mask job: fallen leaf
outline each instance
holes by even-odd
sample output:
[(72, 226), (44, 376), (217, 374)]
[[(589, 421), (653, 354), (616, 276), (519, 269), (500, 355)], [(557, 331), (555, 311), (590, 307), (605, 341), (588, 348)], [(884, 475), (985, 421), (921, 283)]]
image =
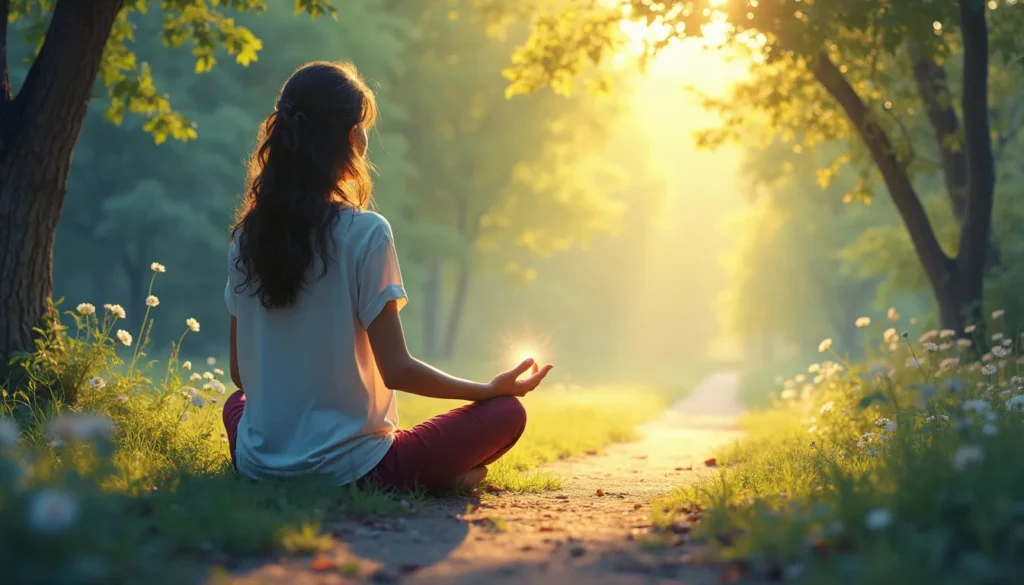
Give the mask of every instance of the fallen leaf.
[(310, 565), (311, 570), (320, 572), (327, 571), (333, 571), (336, 567), (336, 563), (331, 558), (320, 555), (313, 558)]
[(638, 510), (642, 508), (643, 506), (643, 505), (639, 503), (635, 503), (633, 507), (634, 510)]
[(717, 466), (717, 462), (716, 458), (710, 458), (706, 460), (705, 459), (704, 464), (708, 467), (715, 467)]
[(600, 488), (596, 490), (596, 496), (601, 497), (603, 497), (605, 494), (603, 490), (603, 489), (600, 489)]

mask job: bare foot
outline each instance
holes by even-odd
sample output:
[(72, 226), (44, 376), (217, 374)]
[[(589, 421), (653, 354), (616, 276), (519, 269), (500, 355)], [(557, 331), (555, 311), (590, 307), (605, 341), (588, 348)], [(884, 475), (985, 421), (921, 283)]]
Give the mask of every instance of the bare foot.
[(466, 472), (457, 478), (456, 477), (455, 483), (457, 486), (464, 487), (471, 489), (475, 488), (481, 484), (486, 477), (488, 471), (485, 466), (478, 466)]

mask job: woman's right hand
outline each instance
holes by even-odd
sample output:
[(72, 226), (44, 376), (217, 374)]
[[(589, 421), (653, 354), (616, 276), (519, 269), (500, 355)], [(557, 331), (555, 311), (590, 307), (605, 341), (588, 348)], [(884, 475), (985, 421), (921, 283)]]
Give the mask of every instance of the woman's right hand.
[[(528, 358), (516, 367), (496, 376), (489, 384), (489, 398), (501, 396), (511, 396), (522, 397), (537, 387), (554, 366), (549, 364), (540, 368), (533, 358)], [(519, 377), (531, 369), (531, 375), (520, 381)]]

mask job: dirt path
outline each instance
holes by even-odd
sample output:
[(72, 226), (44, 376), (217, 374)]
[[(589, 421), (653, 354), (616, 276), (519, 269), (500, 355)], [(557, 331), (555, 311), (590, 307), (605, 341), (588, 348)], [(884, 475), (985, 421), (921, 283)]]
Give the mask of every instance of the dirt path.
[(566, 479), (563, 490), (530, 494), (497, 494), (473, 505), (472, 499), (440, 502), (412, 517), (368, 523), (345, 523), (334, 526), (339, 545), (316, 564), (301, 558), (253, 568), (232, 580), (236, 583), (355, 583), (398, 582), (409, 585), (446, 584), (575, 584), (600, 585), (683, 582), (689, 585), (720, 582), (721, 570), (693, 562), (693, 551), (686, 546), (651, 551), (640, 545), (641, 536), (649, 530), (649, 502), (708, 469), (703, 463), (717, 448), (738, 438), (735, 418), (742, 412), (736, 397), (738, 375), (724, 371), (706, 378), (690, 397), (674, 405), (657, 420), (642, 427), (640, 441), (611, 447), (604, 454), (552, 464), (546, 468)]

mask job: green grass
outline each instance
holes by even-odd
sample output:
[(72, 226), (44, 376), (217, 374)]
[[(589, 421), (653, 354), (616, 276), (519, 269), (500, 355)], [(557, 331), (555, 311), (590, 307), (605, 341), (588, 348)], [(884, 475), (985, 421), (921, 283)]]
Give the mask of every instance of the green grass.
[[(17, 386), (0, 387), (0, 513), (0, 567), (18, 583), (184, 583), (196, 568), (237, 556), (318, 551), (330, 542), (325, 530), (331, 520), (347, 517), (408, 514), (428, 503), (424, 494), (393, 494), (374, 490), (330, 486), (317, 479), (258, 483), (241, 480), (232, 468), (220, 418), (221, 402), (229, 391), (216, 364), (187, 364), (177, 359), (188, 328), (162, 363), (152, 362), (137, 341), (127, 348), (116, 339), (119, 322), (114, 309), (67, 313), (74, 327), (50, 326), (40, 340), (36, 351), (21, 364), (24, 375)], [(580, 388), (550, 384), (524, 398), (529, 420), (527, 431), (513, 450), (491, 467), (488, 483), (501, 490), (528, 491), (558, 488), (559, 478), (536, 470), (545, 462), (600, 449), (608, 443), (631, 439), (637, 424), (656, 415), (665, 404), (665, 396), (640, 388)], [(405, 428), (455, 406), (455, 402), (400, 395), (400, 417)], [(138, 338), (148, 339), (148, 320)], [(13, 419), (21, 435), (11, 436)]]
[[(694, 537), (709, 541), (722, 559), (741, 559), (755, 573), (790, 576), (794, 582), (809, 584), (874, 584), (879, 583), (980, 584), (1017, 582), (1024, 562), (1024, 408), (1024, 384), (1019, 347), (1006, 347), (1007, 356), (991, 356), (995, 372), (974, 361), (969, 350), (938, 336), (925, 340), (935, 352), (929, 353), (922, 342), (903, 342), (896, 351), (882, 350), (867, 364), (848, 365), (839, 370), (829, 363), (818, 365), (805, 382), (787, 381), (792, 393), (784, 400), (776, 393), (772, 409), (747, 416), (745, 441), (720, 453), (721, 473), (695, 484), (680, 487), (653, 506), (653, 523), (668, 534), (692, 528)], [(988, 331), (999, 331), (997, 320)]]

